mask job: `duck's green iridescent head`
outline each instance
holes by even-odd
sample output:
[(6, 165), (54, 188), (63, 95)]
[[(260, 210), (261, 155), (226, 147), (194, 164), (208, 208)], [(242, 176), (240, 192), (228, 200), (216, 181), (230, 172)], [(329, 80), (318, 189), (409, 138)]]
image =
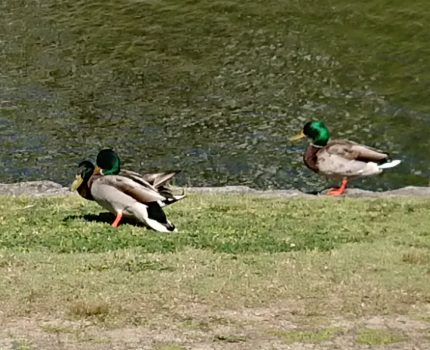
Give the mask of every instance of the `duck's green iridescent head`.
[(319, 121), (310, 121), (305, 124), (303, 129), (301, 133), (291, 138), (290, 140), (297, 140), (302, 138), (307, 137), (311, 139), (313, 144), (320, 146), (325, 146), (329, 140), (330, 134), (328, 129), (323, 122)]
[(315, 145), (324, 146), (326, 145), (330, 137), (330, 134), (328, 129), (323, 122), (319, 121), (311, 121), (307, 123), (306, 123), (303, 129), (303, 132), (309, 139), (310, 137)]
[(104, 175), (115, 175), (119, 173), (120, 171), (120, 161), (119, 157), (116, 152), (115, 152), (111, 149), (102, 149), (97, 156), (96, 164), (98, 168), (100, 168), (99, 172)]

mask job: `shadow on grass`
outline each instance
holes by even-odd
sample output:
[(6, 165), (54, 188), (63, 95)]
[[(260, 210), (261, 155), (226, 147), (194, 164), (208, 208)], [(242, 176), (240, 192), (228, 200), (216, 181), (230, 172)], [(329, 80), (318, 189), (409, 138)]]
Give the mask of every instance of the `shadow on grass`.
[[(101, 212), (103, 213), (95, 214), (73, 215), (66, 216), (63, 220), (65, 222), (79, 220), (83, 220), (89, 222), (93, 222), (111, 224), (115, 221), (115, 217), (112, 213), (108, 212)], [(121, 221), (121, 225), (127, 224), (142, 227), (146, 227), (142, 223), (135, 219), (129, 218), (124, 217)]]

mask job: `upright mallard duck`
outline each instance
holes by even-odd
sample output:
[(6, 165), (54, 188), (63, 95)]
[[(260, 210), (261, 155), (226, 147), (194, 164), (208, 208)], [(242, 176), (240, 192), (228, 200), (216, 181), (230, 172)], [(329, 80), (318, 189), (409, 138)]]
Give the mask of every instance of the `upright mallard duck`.
[(341, 186), (330, 190), (327, 195), (336, 196), (342, 195), (345, 192), (349, 179), (380, 174), (385, 169), (394, 167), (400, 164), (401, 160), (390, 160), (389, 155), (379, 150), (347, 140), (330, 140), (330, 134), (328, 129), (322, 121), (310, 121), (305, 124), (301, 133), (291, 138), (292, 141), (301, 139), (306, 137), (312, 140), (306, 149), (303, 157), (305, 165), (313, 171), (327, 177), (342, 180)]
[(153, 229), (160, 232), (169, 232), (176, 231), (175, 226), (169, 222), (162, 208), (185, 197), (185, 195), (174, 195), (167, 182), (176, 175), (179, 171), (141, 175), (135, 172), (120, 169), (120, 160), (116, 152), (110, 149), (106, 149), (99, 152), (97, 157), (96, 166), (91, 162), (87, 160), (80, 163), (78, 173), (72, 185), (72, 190), (77, 190), (80, 195), (89, 200), (93, 200), (106, 209), (117, 216), (112, 225), (114, 227), (118, 226), (123, 216), (136, 219)]

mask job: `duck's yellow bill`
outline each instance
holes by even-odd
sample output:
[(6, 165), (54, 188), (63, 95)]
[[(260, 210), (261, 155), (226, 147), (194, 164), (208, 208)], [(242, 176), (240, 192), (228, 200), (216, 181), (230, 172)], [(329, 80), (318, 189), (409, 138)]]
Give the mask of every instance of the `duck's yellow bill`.
[(103, 174), (103, 169), (98, 166), (96, 166), (93, 172), (93, 174), (97, 175), (98, 174), (104, 175)]
[(296, 141), (306, 137), (306, 136), (303, 132), (302, 130), (302, 132), (294, 136), (289, 138), (290, 141)]
[(80, 187), (83, 182), (83, 179), (81, 175), (76, 175), (76, 177), (71, 186), (71, 191), (75, 191)]

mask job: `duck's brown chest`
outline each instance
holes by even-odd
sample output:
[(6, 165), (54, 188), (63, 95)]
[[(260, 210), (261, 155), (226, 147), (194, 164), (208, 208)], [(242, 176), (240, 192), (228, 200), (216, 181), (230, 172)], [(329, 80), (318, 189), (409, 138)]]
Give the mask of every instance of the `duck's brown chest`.
[(317, 164), (317, 157), (318, 153), (321, 149), (310, 144), (306, 149), (303, 158), (305, 164), (308, 168), (317, 173), (319, 172)]
[(84, 198), (88, 200), (94, 200), (94, 199), (91, 194), (91, 192), (89, 188), (87, 183), (83, 183), (77, 190), (80, 195)]

